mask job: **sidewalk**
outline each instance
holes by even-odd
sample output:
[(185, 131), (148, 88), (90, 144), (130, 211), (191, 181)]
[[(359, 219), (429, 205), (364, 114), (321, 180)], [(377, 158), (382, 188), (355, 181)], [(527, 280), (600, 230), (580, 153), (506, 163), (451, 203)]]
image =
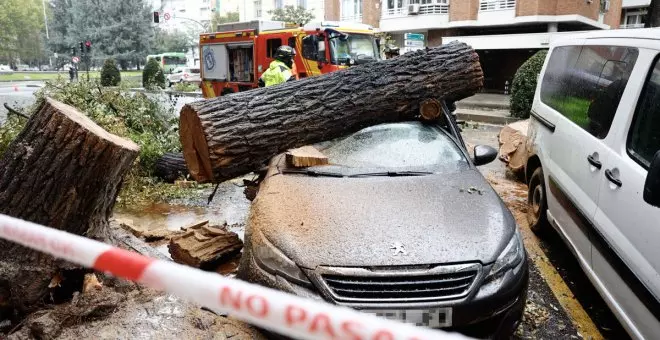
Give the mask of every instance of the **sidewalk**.
[(471, 97), (466, 98), (456, 103), (457, 108), (456, 112), (458, 120), (469, 121), (473, 121), (492, 124), (505, 125), (521, 119), (510, 116), (510, 110), (509, 95), (484, 93), (478, 93)]

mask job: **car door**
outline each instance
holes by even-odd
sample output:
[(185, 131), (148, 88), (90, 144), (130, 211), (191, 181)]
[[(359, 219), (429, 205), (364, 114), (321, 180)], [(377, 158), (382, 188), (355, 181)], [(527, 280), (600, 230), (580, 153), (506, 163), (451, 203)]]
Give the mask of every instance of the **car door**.
[(589, 266), (591, 250), (589, 222), (595, 214), (604, 164), (607, 160), (607, 146), (604, 140), (607, 136), (624, 88), (636, 59), (636, 50), (623, 47), (591, 45), (559, 46), (552, 50), (541, 88), (541, 100), (545, 108), (553, 115), (549, 120), (555, 122), (555, 131), (550, 136), (548, 159), (544, 165), (548, 192), (548, 204), (549, 214), (559, 227), (562, 235), (571, 245), (585, 266)]
[[(652, 65), (635, 106), (636, 96), (631, 95), (629, 114), (617, 120), (615, 124), (620, 122), (621, 132), (612, 142), (604, 164), (600, 184), (600, 192), (597, 211), (594, 218), (595, 230), (593, 237), (592, 269), (616, 304), (620, 315), (630, 319), (634, 328), (633, 333), (639, 337), (654, 338), (660, 334), (660, 254), (660, 208), (654, 207), (644, 201), (643, 190), (649, 167), (653, 157), (660, 147), (660, 58), (654, 51)], [(643, 73), (648, 73), (646, 66)]]

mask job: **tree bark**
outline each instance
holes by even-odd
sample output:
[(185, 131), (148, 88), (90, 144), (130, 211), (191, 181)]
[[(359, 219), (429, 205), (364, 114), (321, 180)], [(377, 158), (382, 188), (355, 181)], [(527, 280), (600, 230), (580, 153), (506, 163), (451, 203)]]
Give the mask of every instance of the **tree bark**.
[[(74, 108), (51, 99), (46, 99), (40, 105), (37, 111), (31, 116), (24, 129), (11, 144), (0, 160), (0, 213), (73, 233), (90, 237), (105, 238), (109, 218), (123, 178), (137, 156), (139, 148), (135, 143), (108, 133)], [(24, 312), (39, 302), (48, 291), (48, 284), (62, 263), (49, 256), (6, 241), (0, 241), (0, 290), (8, 289), (10, 296), (0, 296), (0, 300), (10, 298), (12, 305)]]
[(483, 74), (477, 53), (466, 44), (454, 42), (441, 47), (409, 53), (393, 59), (358, 66), (320, 76), (197, 102), (185, 105), (181, 111), (180, 136), (187, 165), (192, 176), (199, 182), (220, 182), (258, 169), (271, 157), (285, 150), (347, 135), (368, 126), (382, 123), (418, 119), (420, 103), (429, 98), (452, 101), (456, 101), (475, 94), (483, 86)]

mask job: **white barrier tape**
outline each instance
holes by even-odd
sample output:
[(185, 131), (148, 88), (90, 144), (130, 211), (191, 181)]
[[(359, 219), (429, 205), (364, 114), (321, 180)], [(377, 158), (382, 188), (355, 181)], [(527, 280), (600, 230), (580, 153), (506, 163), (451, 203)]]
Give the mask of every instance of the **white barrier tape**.
[(224, 312), (249, 323), (287, 336), (304, 339), (369, 339), (378, 340), (467, 339), (462, 335), (417, 327), (384, 319), (347, 308), (304, 298), (208, 272), (170, 262), (157, 260), (86, 238), (0, 214), (0, 237), (71, 262), (141, 283), (152, 288), (169, 292), (215, 311)]

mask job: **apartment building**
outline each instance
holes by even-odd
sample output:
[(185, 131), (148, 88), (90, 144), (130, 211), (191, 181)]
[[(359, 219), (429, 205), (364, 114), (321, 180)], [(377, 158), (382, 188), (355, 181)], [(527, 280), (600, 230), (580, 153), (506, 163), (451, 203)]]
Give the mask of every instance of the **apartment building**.
[(620, 24), (621, 22), (620, 28), (643, 28), (646, 23), (648, 12), (648, 8), (651, 4), (651, 0), (623, 0), (621, 17)]
[[(485, 91), (504, 92), (507, 81), (510, 83), (518, 67), (533, 54), (542, 49), (546, 49), (552, 40), (579, 31), (618, 28), (622, 19), (622, 2), (627, 0), (383, 0), (383, 4), (379, 24), (381, 30), (389, 33), (403, 51), (436, 46), (456, 40), (468, 43), (479, 53), (485, 76)], [(405, 39), (407, 33), (419, 33), (425, 36), (423, 44)], [(643, 0), (628, 0), (639, 2)]]
[(271, 20), (271, 16), (270, 12), (278, 8), (282, 8), (285, 6), (299, 6), (311, 11), (314, 16), (313, 22), (314, 21), (328, 20), (325, 17), (325, 0), (239, 0), (239, 13), (241, 21), (262, 20)]

